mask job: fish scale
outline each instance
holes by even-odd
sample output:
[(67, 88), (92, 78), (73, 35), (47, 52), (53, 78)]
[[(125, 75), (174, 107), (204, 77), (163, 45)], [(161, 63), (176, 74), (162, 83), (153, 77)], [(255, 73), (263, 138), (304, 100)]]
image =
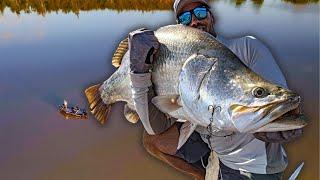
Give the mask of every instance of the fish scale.
[[(160, 86), (156, 86), (155, 90), (158, 95), (175, 94), (179, 94), (178, 89), (178, 77), (182, 66), (185, 60), (193, 54), (199, 53), (199, 50), (203, 49), (199, 44), (208, 48), (210, 48), (210, 43), (203, 38), (203, 40), (194, 41), (195, 37), (193, 36), (198, 36), (197, 32), (193, 33), (188, 33), (188, 38), (184, 38), (187, 36), (180, 36), (176, 37), (175, 41), (172, 41), (171, 37), (176, 34), (176, 31), (171, 31), (167, 32), (164, 28), (164, 30), (160, 29), (161, 30), (155, 32), (155, 36), (158, 38), (161, 45), (157, 60), (154, 65), (152, 75), (153, 79), (152, 80), (154, 84), (161, 84)], [(172, 84), (168, 84), (167, 82), (176, 82)], [(161, 76), (157, 76), (157, 74), (161, 74)], [(185, 31), (185, 28), (182, 29)]]

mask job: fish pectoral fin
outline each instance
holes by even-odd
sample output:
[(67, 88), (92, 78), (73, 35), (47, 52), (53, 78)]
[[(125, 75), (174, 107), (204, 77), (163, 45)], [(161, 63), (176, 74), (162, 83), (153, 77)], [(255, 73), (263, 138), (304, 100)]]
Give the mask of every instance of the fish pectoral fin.
[(177, 150), (179, 150), (185, 143), (194, 131), (196, 129), (197, 125), (192, 123), (188, 121), (186, 121), (182, 126), (180, 130), (179, 140), (178, 143)]
[(118, 47), (115, 52), (112, 58), (112, 65), (115, 67), (119, 67), (121, 64), (123, 56), (124, 56), (128, 49), (128, 38), (127, 38), (123, 40), (119, 43)]
[(161, 111), (165, 113), (170, 113), (170, 112), (178, 110), (181, 106), (182, 107), (178, 102), (179, 102), (179, 95), (160, 95), (162, 96), (157, 96), (152, 99), (151, 102)]
[(137, 112), (132, 109), (126, 104), (124, 108), (124, 115), (129, 122), (133, 123), (137, 123), (139, 120), (140, 119), (138, 114), (137, 113)]
[(111, 105), (104, 104), (103, 100), (101, 98), (99, 90), (101, 84), (100, 84), (89, 87), (85, 90), (85, 94), (88, 100), (89, 104), (90, 111), (98, 121), (100, 124), (104, 124), (109, 114), (111, 109)]

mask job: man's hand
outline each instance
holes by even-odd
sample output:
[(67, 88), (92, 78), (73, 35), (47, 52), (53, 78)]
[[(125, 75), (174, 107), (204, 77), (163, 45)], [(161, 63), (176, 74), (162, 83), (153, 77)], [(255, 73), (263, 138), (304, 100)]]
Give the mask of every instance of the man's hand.
[(155, 36), (153, 31), (149, 30), (142, 28), (144, 29), (139, 29), (130, 33), (129, 32), (128, 40), (129, 44), (130, 62), (130, 71), (136, 73), (147, 73), (151, 69), (151, 65), (153, 60), (153, 56), (157, 51), (159, 48), (160, 44)]
[(284, 143), (292, 141), (296, 139), (302, 135), (303, 131), (302, 129), (298, 129), (294, 130), (285, 131), (277, 132), (262, 132), (254, 133), (255, 138), (259, 139), (260, 140), (265, 142), (280, 143)]

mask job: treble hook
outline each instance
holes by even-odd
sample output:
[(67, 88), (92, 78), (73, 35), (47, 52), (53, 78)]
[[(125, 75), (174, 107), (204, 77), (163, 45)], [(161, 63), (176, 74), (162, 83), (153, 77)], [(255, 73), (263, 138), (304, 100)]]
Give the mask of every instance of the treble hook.
[(211, 111), (212, 115), (213, 116), (215, 108), (215, 106), (211, 105), (208, 106), (208, 111)]
[(211, 115), (213, 116), (214, 112), (217, 110), (221, 111), (221, 107), (220, 106), (210, 105), (208, 107), (208, 111), (211, 111)]

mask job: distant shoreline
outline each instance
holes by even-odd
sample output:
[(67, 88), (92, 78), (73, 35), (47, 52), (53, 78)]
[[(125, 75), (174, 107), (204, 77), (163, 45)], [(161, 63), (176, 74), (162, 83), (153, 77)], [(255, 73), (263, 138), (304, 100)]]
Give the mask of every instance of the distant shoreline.
[[(15, 1), (9, 0), (3, 0), (0, 4), (0, 13), (3, 13), (6, 8), (9, 8), (12, 12), (17, 14), (26, 13), (31, 13), (35, 12), (41, 15), (53, 12), (59, 12), (68, 13), (72, 12), (78, 15), (80, 11), (100, 10), (107, 9), (119, 11), (135, 10), (142, 11), (169, 10), (172, 10), (172, 5), (174, 0), (129, 0), (131, 1), (123, 0), (115, 0), (111, 1), (105, 0), (106, 1), (96, 0), (79, 0), (75, 1), (67, 0), (62, 1), (52, 0), (30, 0), (22, 2)], [(265, 0), (229, 0), (229, 3), (233, 4), (238, 7), (244, 3), (250, 1), (254, 4), (258, 6), (262, 6)], [(280, 0), (283, 2), (295, 4), (301, 4), (318, 3), (320, 0)], [(213, 0), (208, 1), (215, 2)], [(215, 0), (216, 1), (220, 0)]]

